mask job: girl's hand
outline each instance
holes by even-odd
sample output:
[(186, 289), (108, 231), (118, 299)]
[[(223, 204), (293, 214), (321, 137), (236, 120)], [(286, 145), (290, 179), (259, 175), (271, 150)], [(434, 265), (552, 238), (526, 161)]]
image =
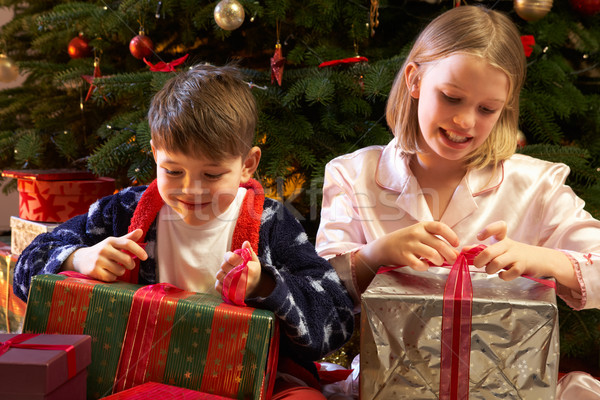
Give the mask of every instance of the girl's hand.
[[(269, 291), (267, 274), (261, 274), (262, 269), (260, 262), (253, 250), (249, 242), (245, 241), (241, 247), (250, 250), (251, 259), (248, 263), (248, 273), (246, 287), (246, 298), (254, 297), (258, 295), (263, 295), (264, 298), (271, 292), (273, 287), (271, 286)], [(222, 292), (224, 278), (231, 270), (243, 262), (243, 258), (239, 255), (232, 252), (227, 252), (224, 257), (224, 261), (216, 275), (215, 288), (219, 294)], [(274, 282), (270, 279), (273, 285), (274, 287)], [(268, 293), (264, 291), (268, 289)]]
[(420, 271), (426, 270), (429, 266), (428, 261), (436, 265), (441, 265), (445, 262), (453, 264), (459, 252), (453, 248), (459, 245), (459, 240), (456, 234), (444, 223), (432, 221), (418, 223), (409, 227), (403, 228), (381, 237), (372, 243), (378, 243), (374, 246), (377, 250), (378, 256), (375, 263), (377, 267), (383, 265), (405, 265)]
[(148, 256), (144, 249), (136, 242), (143, 237), (143, 231), (138, 229), (120, 237), (109, 237), (93, 246), (80, 248), (72, 253), (63, 264), (62, 270), (74, 270), (95, 279), (110, 282), (114, 281), (120, 276), (124, 274), (126, 270), (130, 270), (135, 267), (134, 256), (142, 260), (147, 260)]
[(489, 246), (476, 256), (473, 263), (478, 268), (484, 267), (488, 274), (497, 273), (502, 280), (510, 281), (522, 275), (528, 275), (534, 277), (553, 277), (560, 283), (575, 290), (579, 290), (579, 285), (571, 261), (563, 252), (553, 249), (530, 245), (515, 241), (506, 237), (507, 229), (503, 220), (489, 225), (478, 234), (477, 238), (482, 241), (492, 236), (497, 242)]
[(355, 255), (355, 271), (358, 285), (361, 292), (365, 290), (375, 275), (379, 267), (383, 265), (405, 265), (420, 271), (426, 270), (429, 266), (428, 261), (436, 265), (441, 265), (445, 262), (453, 264), (459, 252), (453, 248), (459, 245), (459, 240), (455, 232), (450, 229), (446, 224), (434, 221), (426, 221), (398, 230), (383, 236), (369, 243), (360, 249)]

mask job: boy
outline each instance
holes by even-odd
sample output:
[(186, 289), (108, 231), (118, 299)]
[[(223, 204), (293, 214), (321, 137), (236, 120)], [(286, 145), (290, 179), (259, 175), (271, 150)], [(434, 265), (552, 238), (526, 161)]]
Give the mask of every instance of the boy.
[(245, 248), (251, 253), (245, 302), (251, 306), (273, 311), (282, 324), (279, 366), (274, 398), (324, 398), (318, 391), (285, 381), (285, 370), (304, 376), (303, 383), (319, 388), (316, 369), (313, 362), (347, 341), (353, 330), (352, 302), (332, 267), (316, 254), (301, 226), (281, 204), (265, 197), (261, 185), (251, 178), (260, 163), (261, 150), (253, 145), (257, 115), (255, 100), (240, 72), (232, 66), (197, 65), (172, 77), (153, 98), (149, 111), (152, 152), (157, 165), (157, 178), (150, 186), (127, 188), (92, 205), (88, 213), (69, 220), (50, 233), (38, 236), (20, 256), (15, 269), (14, 289), (19, 298), (26, 299), (32, 275), (74, 270), (104, 281), (113, 281), (129, 275), (143, 285), (166, 281), (185, 290), (200, 292), (220, 291), (225, 273), (242, 262), (240, 256), (227, 250)]

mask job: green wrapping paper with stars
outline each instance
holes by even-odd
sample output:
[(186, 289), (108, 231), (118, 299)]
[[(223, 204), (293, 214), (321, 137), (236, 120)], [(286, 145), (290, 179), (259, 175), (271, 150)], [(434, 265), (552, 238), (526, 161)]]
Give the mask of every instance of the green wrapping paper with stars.
[[(503, 281), (497, 276), (479, 272), (470, 272), (472, 287), (472, 312), (470, 318), (470, 357), (466, 357), (468, 375), (461, 378), (468, 380), (468, 399), (555, 399), (559, 354), (558, 312), (553, 281), (542, 282), (520, 277), (512, 281)], [(435, 266), (422, 273), (405, 267), (378, 274), (362, 296), (361, 327), (361, 372), (360, 389), (361, 399), (440, 399), (449, 398), (446, 393), (440, 393), (442, 330), (442, 315), (444, 303), (444, 289), (449, 269)]]
[(226, 304), (218, 297), (207, 294), (187, 292), (168, 284), (161, 284), (145, 286), (121, 282), (106, 283), (79, 277), (67, 277), (63, 275), (38, 275), (33, 278), (29, 296), (23, 331), (30, 333), (86, 334), (92, 336), (92, 364), (88, 367), (87, 399), (97, 399), (152, 381), (237, 399), (263, 399), (270, 395), (277, 359), (279, 332), (274, 313), (249, 307), (239, 307)]

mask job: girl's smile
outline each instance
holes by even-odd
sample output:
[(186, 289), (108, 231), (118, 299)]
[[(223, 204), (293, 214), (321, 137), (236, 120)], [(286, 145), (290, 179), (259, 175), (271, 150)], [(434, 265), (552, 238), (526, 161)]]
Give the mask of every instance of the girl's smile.
[(472, 137), (463, 134), (459, 134), (449, 131), (445, 130), (442, 128), (440, 128), (441, 134), (447, 139), (451, 142), (450, 145), (455, 144), (463, 144), (473, 139)]

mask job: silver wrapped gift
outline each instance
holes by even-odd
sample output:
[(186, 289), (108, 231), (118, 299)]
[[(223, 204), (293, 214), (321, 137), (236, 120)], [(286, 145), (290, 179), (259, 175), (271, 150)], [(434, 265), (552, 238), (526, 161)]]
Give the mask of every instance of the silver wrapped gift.
[[(470, 272), (473, 290), (469, 378), (469, 399), (507, 399), (546, 400), (555, 399), (559, 357), (558, 313), (555, 288), (523, 277), (507, 282), (494, 275), (478, 272)], [(444, 285), (450, 269), (435, 266), (423, 273), (405, 267), (377, 275), (362, 296), (361, 311), (361, 356), (360, 399), (440, 399), (440, 383), (441, 337)]]

